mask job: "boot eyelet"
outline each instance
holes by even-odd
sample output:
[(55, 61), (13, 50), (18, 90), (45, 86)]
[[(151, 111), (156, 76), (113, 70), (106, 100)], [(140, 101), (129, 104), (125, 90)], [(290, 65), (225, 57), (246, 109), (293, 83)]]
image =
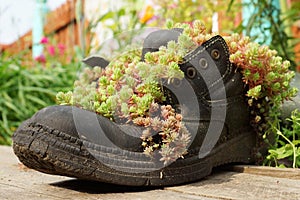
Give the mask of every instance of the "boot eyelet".
[(182, 83), (180, 79), (176, 78), (175, 78), (173, 79), (172, 80), (172, 84), (176, 87), (180, 87), (181, 83)]
[(205, 58), (201, 58), (199, 61), (199, 64), (201, 68), (206, 69), (208, 66), (207, 60)]
[(186, 74), (188, 78), (193, 79), (196, 75), (197, 73), (194, 67), (191, 67), (187, 68)]
[(218, 49), (213, 49), (211, 52), (211, 57), (215, 60), (219, 59), (220, 57), (220, 53)]

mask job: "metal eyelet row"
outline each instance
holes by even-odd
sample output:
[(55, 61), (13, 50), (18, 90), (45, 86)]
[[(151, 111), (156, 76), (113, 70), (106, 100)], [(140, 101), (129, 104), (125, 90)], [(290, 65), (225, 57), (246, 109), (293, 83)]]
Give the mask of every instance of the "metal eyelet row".
[[(191, 66), (192, 67), (188, 67), (186, 71), (186, 76), (191, 79), (193, 79), (196, 75), (197, 73), (195, 68)], [(199, 66), (203, 69), (207, 69), (208, 67), (208, 63), (206, 59), (204, 58), (200, 58), (199, 61)], [(214, 60), (218, 60), (220, 57), (220, 53), (218, 49), (213, 49), (211, 52), (211, 56)]]

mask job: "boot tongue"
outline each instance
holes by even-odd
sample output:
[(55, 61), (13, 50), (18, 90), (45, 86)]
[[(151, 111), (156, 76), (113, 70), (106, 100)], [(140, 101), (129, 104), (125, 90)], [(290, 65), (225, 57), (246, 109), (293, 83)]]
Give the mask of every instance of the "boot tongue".
[(229, 51), (226, 42), (221, 36), (217, 35), (208, 40), (185, 56), (183, 63), (179, 64), (180, 68), (184, 73), (184, 79), (177, 81), (164, 85), (164, 94), (166, 98), (166, 104), (170, 105), (183, 115), (183, 120), (194, 121), (200, 120), (200, 116), (199, 113), (201, 113), (201, 119), (210, 119), (210, 107), (211, 101), (220, 101), (221, 104), (225, 98), (226, 99), (227, 86), (230, 82), (229, 80), (232, 76), (233, 67), (229, 60)]
[(142, 60), (144, 60), (144, 57), (146, 53), (150, 52), (154, 52), (158, 51), (161, 46), (167, 46), (168, 42), (173, 41), (177, 42), (179, 36), (182, 32), (184, 30), (177, 28), (176, 29), (168, 30), (160, 30), (153, 32), (146, 37), (144, 41), (142, 52)]

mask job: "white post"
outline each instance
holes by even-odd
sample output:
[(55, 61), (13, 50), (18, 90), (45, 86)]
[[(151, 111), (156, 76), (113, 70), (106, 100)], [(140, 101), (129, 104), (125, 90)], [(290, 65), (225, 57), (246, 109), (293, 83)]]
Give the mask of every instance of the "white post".
[(34, 12), (34, 16), (32, 34), (32, 57), (35, 58), (39, 56), (43, 53), (43, 47), (40, 43), (41, 40), (44, 35), (43, 30), (44, 22), (44, 18), (46, 11), (47, 13), (47, 8), (46, 6), (47, 0), (36, 0), (36, 3)]

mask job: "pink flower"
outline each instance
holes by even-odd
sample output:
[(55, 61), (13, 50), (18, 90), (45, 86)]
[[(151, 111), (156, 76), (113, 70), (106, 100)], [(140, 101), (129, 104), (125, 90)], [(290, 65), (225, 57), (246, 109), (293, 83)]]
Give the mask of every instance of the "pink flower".
[(48, 53), (52, 56), (56, 55), (55, 54), (55, 47), (52, 45), (51, 45), (47, 47)]
[(41, 44), (47, 44), (49, 41), (47, 37), (43, 37), (40, 41)]
[(59, 50), (59, 54), (62, 55), (64, 54), (66, 48), (64, 44), (59, 43), (57, 46), (57, 47)]
[(36, 57), (35, 56), (35, 60), (41, 63), (45, 63), (46, 61), (46, 59), (44, 55), (42, 54), (40, 55)]
[(174, 9), (178, 7), (179, 6), (175, 3), (173, 3), (169, 5), (170, 10), (171, 9)]

